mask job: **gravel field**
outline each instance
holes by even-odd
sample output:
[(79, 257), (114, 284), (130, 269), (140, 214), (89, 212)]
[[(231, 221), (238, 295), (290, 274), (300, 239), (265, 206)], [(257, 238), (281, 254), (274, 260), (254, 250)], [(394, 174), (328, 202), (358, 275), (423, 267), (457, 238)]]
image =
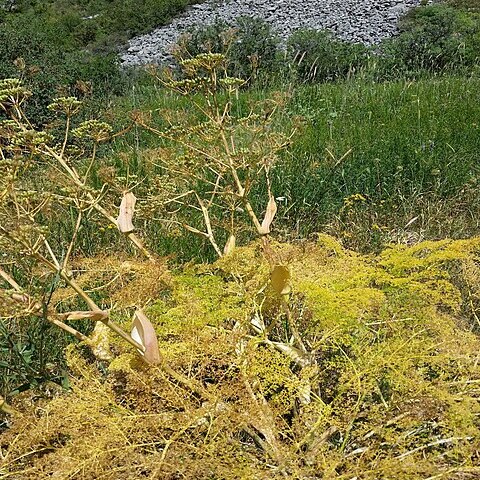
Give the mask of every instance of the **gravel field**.
[(126, 51), (120, 56), (124, 66), (132, 66), (153, 63), (159, 64), (170, 61), (169, 51), (180, 35), (193, 26), (210, 24), (218, 19), (230, 22), (240, 16), (260, 17), (272, 25), (282, 39), (286, 40), (292, 32), (300, 28), (328, 29), (344, 40), (371, 45), (395, 33), (398, 18), (409, 9), (418, 5), (421, 0), (316, 0), (302, 1), (280, 0), (209, 0), (204, 3), (193, 5), (170, 24), (155, 30), (151, 33), (134, 38), (130, 41)]

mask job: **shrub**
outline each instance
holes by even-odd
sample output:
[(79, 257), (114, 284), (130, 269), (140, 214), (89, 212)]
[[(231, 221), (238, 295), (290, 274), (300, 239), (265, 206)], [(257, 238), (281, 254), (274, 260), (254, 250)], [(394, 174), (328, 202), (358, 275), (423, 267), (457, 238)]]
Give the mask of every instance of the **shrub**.
[(46, 109), (47, 99), (56, 94), (66, 95), (83, 93), (74, 87), (80, 84), (93, 93), (97, 109), (99, 99), (114, 94), (123, 93), (124, 79), (119, 70), (115, 53), (129, 37), (168, 22), (173, 16), (192, 2), (188, 0), (150, 0), (142, 2), (115, 0), (111, 1), (95, 0), (84, 2), (73, 0), (56, 0), (47, 2), (3, 0), (0, 4), (0, 79), (19, 75), (13, 63), (20, 57), (25, 60), (26, 67), (21, 73), (24, 80), (36, 95), (29, 105), (29, 117), (39, 124), (51, 119)]
[(218, 21), (211, 25), (193, 29), (186, 35), (181, 38), (177, 48), (180, 57), (188, 57), (210, 52), (224, 54), (227, 58), (229, 75), (247, 79), (251, 82), (259, 79), (264, 80), (270, 75), (278, 70), (279, 66), (278, 58), (279, 48), (279, 38), (267, 23), (261, 19), (248, 17), (239, 17), (232, 26), (222, 21)]
[[(41, 128), (33, 128), (23, 109), (33, 94), (17, 79), (0, 80), (0, 113), (9, 119), (0, 120), (0, 249), (8, 260), (7, 269), (0, 268), (0, 307), (6, 326), (5, 343), (20, 330), (29, 331), (29, 323), (53, 324), (91, 346), (97, 357), (105, 359), (109, 348), (103, 342), (105, 325), (142, 352), (149, 363), (158, 363), (160, 358), (157, 350), (125, 332), (113, 320), (113, 311), (102, 301), (107, 285), (93, 272), (81, 277), (75, 272), (74, 258), (85, 252), (79, 247), (89, 228), (102, 232), (116, 228), (156, 266), (152, 272), (158, 272), (158, 262), (135, 233), (132, 221), (136, 198), (117, 169), (98, 160), (101, 146), (117, 135), (109, 124), (97, 120), (79, 121), (80, 101), (73, 97), (58, 97), (47, 107), (55, 114), (55, 121)], [(183, 123), (160, 130), (151, 124), (147, 114), (136, 113), (134, 117), (138, 125), (157, 135), (163, 146), (159, 169), (164, 176), (141, 181), (133, 187), (143, 198), (139, 212), (146, 224), (153, 223), (157, 213), (163, 214), (170, 225), (179, 225), (209, 242), (220, 258), (229, 254), (235, 249), (236, 236), (247, 230), (255, 230), (268, 249), (267, 236), (278, 208), (271, 189), (270, 171), (275, 165), (279, 153), (288, 146), (290, 138), (271, 129), (278, 105), (276, 100), (267, 101), (243, 116), (237, 107), (236, 99), (241, 79), (225, 76), (224, 56), (208, 54), (182, 62), (189, 79), (176, 81), (166, 78), (163, 83), (176, 93), (195, 97), (190, 100), (206, 118), (200, 123)], [(91, 338), (67, 323), (75, 320), (90, 320), (98, 322)], [(252, 189), (264, 187), (265, 195), (261, 207), (252, 204)], [(143, 331), (154, 331), (141, 311), (137, 310), (135, 320), (141, 323)], [(119, 276), (134, 274), (131, 263), (114, 267), (119, 269)], [(122, 198), (117, 219), (112, 215), (120, 194)], [(102, 245), (107, 245), (111, 235), (103, 233)], [(129, 306), (140, 304), (141, 292)], [(22, 362), (23, 356), (17, 354), (14, 367)], [(185, 211), (193, 211), (194, 216), (185, 215)], [(0, 329), (0, 352), (3, 347)], [(91, 270), (80, 267), (77, 271)]]
[(480, 55), (480, 19), (478, 15), (466, 13), (445, 5), (432, 5), (415, 9), (405, 16), (401, 22), (399, 35), (385, 42), (384, 49), (386, 70), (404, 71), (411, 72), (426, 70), (430, 72), (437, 72), (449, 69), (475, 66)]
[(365, 64), (368, 57), (368, 50), (364, 45), (350, 43), (336, 39), (329, 32), (309, 29), (296, 31), (289, 39), (287, 50), (289, 60), (298, 78), (303, 81), (326, 81), (347, 77), (350, 73), (359, 69)]
[[(138, 115), (136, 123), (148, 132), (157, 136), (161, 154), (156, 153), (154, 161), (161, 169), (163, 194), (172, 198), (160, 202), (152, 197), (147, 215), (165, 218), (168, 222), (179, 225), (209, 241), (219, 257), (230, 251), (239, 235), (249, 236), (253, 232), (261, 236), (268, 235), (277, 208), (272, 189), (272, 172), (276, 167), (280, 154), (289, 146), (293, 135), (279, 132), (275, 124), (279, 109), (285, 102), (281, 95), (252, 104), (246, 110), (239, 100), (239, 88), (245, 83), (241, 78), (228, 76), (226, 60), (222, 54), (206, 53), (180, 62), (185, 79), (176, 80), (169, 75), (156, 77), (164, 86), (178, 94), (187, 96), (195, 110), (174, 124), (161, 129), (153, 118), (145, 115)], [(188, 212), (201, 212), (201, 218), (195, 218)]]
[[(115, 219), (109, 212), (112, 208), (97, 196), (97, 192), (92, 185), (92, 171), (96, 166), (97, 151), (100, 144), (110, 139), (113, 127), (95, 119), (77, 124), (76, 116), (82, 103), (73, 97), (56, 98), (48, 107), (56, 116), (56, 128), (49, 131), (33, 128), (23, 108), (31, 94), (18, 79), (0, 80), (0, 111), (9, 119), (0, 121), (0, 249), (8, 261), (8, 272), (0, 266), (0, 282), (6, 287), (0, 288), (0, 303), (4, 342), (23, 337), (21, 333), (35, 331), (28, 323), (47, 326), (49, 322), (88, 344), (96, 354), (104, 359), (108, 355), (109, 347), (105, 348), (104, 326), (110, 327), (142, 352), (150, 363), (158, 361), (147, 355), (148, 347), (138, 338), (129, 335), (112, 322), (109, 310), (103, 311), (92, 296), (76, 281), (71, 262), (83, 224), (92, 222), (90, 215), (93, 210), (102, 216), (105, 222), (118, 226), (118, 230), (154, 262), (154, 258), (143, 246), (142, 242), (133, 232), (134, 228), (131, 219), (136, 198), (131, 193), (125, 192), (121, 201), (119, 218)], [(92, 337), (87, 337), (84, 333), (68, 324), (71, 320), (92, 320), (97, 323)], [(75, 225), (58, 236), (52, 214), (62, 217), (68, 225), (73, 217), (77, 218)], [(54, 299), (63, 286), (71, 288), (80, 301), (71, 303), (72, 296)], [(135, 322), (140, 322), (144, 332), (149, 320), (137, 309)], [(88, 311), (64, 312), (69, 304), (75, 308), (79, 305), (88, 306)], [(21, 352), (15, 358), (22, 361), (13, 364), (13, 369), (27, 362)], [(39, 344), (32, 347), (43, 348), (42, 336), (36, 334)], [(63, 123), (64, 127), (62, 134), (57, 131)], [(44, 361), (36, 359), (41, 368)]]
[(447, 4), (463, 10), (474, 12), (480, 12), (480, 6), (478, 2), (478, 0), (446, 0)]
[(113, 54), (103, 56), (95, 55), (64, 45), (54, 38), (61, 33), (40, 19), (36, 20), (33, 15), (10, 17), (0, 31), (0, 78), (16, 76), (21, 75), (35, 95), (28, 106), (29, 118), (37, 124), (43, 123), (52, 117), (46, 108), (52, 95), (56, 92), (61, 95), (80, 94), (93, 94), (96, 102), (107, 96), (122, 93), (124, 86), (124, 80)]
[(136, 34), (145, 32), (154, 27), (166, 23), (176, 14), (183, 10), (188, 4), (195, 3), (195, 1), (183, 0), (148, 0), (140, 2), (133, 0), (115, 0), (111, 4), (105, 11), (101, 21), (109, 32), (125, 31), (129, 36)]
[[(118, 48), (117, 40), (124, 42), (133, 35), (143, 33), (160, 25), (165, 24), (176, 14), (182, 11), (188, 5), (196, 2), (189, 0), (149, 0), (138, 2), (131, 0), (90, 0), (85, 2), (76, 0), (54, 0), (47, 2), (4, 0), (5, 4), (4, 10), (17, 16), (33, 14), (58, 30), (61, 34), (56, 40), (80, 47), (87, 46), (94, 49), (99, 45), (107, 46), (110, 52)], [(11, 3), (12, 7), (8, 8)]]

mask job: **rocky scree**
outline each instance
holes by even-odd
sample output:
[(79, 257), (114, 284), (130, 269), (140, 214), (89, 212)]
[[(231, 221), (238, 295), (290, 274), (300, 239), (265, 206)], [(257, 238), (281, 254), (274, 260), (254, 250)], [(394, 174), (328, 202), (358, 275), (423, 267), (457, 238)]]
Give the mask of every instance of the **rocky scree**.
[(326, 29), (332, 31), (338, 38), (351, 42), (369, 45), (377, 44), (383, 39), (396, 33), (398, 19), (410, 9), (420, 4), (420, 0), (311, 0), (307, 1), (275, 0), (207, 0), (206, 2), (194, 5), (168, 25), (159, 28), (148, 34), (133, 38), (129, 43), (127, 49), (121, 56), (122, 65), (129, 66), (170, 63), (171, 59), (170, 51), (182, 33), (186, 32), (189, 28), (212, 24), (217, 20), (231, 23), (240, 16), (258, 17), (269, 23), (278, 34), (283, 42), (296, 30), (305, 28), (321, 30)]

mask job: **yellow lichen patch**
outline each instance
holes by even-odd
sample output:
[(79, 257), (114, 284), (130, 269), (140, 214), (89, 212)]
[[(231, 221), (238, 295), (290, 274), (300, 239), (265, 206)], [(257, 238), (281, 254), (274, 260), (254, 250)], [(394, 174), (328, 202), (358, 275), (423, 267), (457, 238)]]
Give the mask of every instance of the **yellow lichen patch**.
[[(121, 480), (135, 478), (164, 479), (303, 479), (310, 478), (375, 480), (379, 479), (474, 478), (480, 474), (480, 340), (479, 336), (480, 270), (477, 256), (480, 240), (426, 242), (413, 246), (391, 246), (375, 258), (344, 250), (335, 239), (321, 235), (316, 243), (294, 245), (259, 242), (237, 249), (212, 265), (191, 266), (177, 273), (146, 309), (158, 335), (163, 364), (153, 367), (143, 363), (131, 348), (115, 343), (116, 358), (108, 366), (89, 361), (86, 348), (70, 347), (68, 355), (73, 388), (36, 410), (19, 401), (12, 406), (21, 413), (2, 436), (3, 473), (17, 479), (56, 478)], [(280, 296), (269, 284), (273, 265), (282, 265), (289, 269), (291, 293)], [(125, 284), (127, 291), (132, 282), (141, 285), (154, 275), (145, 267)], [(125, 298), (121, 285), (110, 295)]]

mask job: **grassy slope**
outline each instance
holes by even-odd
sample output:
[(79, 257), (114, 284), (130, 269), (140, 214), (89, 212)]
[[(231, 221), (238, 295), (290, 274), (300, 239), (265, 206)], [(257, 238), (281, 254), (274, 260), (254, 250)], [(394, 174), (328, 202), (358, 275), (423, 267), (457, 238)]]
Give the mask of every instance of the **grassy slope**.
[[(389, 229), (404, 226), (413, 216), (421, 215), (420, 221), (412, 228), (419, 229), (429, 236), (467, 235), (477, 230), (477, 223), (466, 218), (470, 213), (462, 214), (463, 226), (452, 218), (443, 224), (450, 211), (437, 212), (436, 218), (429, 218), (428, 205), (472, 201), (470, 207), (474, 212), (478, 209), (473, 192), (478, 181), (477, 153), (480, 145), (478, 130), (479, 107), (477, 94), (480, 81), (476, 78), (439, 77), (415, 82), (404, 81), (381, 84), (374, 84), (355, 81), (344, 84), (318, 86), (300, 91), (292, 103), (292, 112), (307, 115), (308, 124), (295, 143), (287, 177), (291, 181), (284, 187), (279, 187), (279, 194), (288, 194), (297, 205), (292, 211), (292, 219), (299, 216), (305, 220), (306, 231), (319, 228), (322, 222), (330, 222), (332, 213), (338, 212), (344, 197), (359, 193), (368, 198), (362, 205), (362, 210), (377, 210), (377, 218), (371, 220)], [(337, 165), (325, 154), (327, 148), (338, 158), (351, 148), (352, 152), (344, 161)], [(310, 217), (312, 210), (302, 207), (307, 202), (318, 216)]]
[[(315, 364), (300, 371), (288, 358), (256, 339), (245, 337), (243, 357), (239, 358), (238, 333), (231, 333), (233, 319), (244, 323), (261, 303), (266, 323), (275, 321), (271, 292), (262, 290), (268, 279), (268, 266), (253, 247), (238, 250), (232, 259), (174, 274), (170, 286), (159, 282), (166, 272), (130, 265), (128, 286), (114, 292), (111, 301), (120, 307), (157, 299), (149, 310), (167, 358), (176, 369), (206, 385), (221, 408), (216, 409), (171, 381), (159, 370), (145, 370), (122, 345), (115, 345), (119, 357), (105, 372), (71, 348), (69, 356), (73, 390), (34, 411), (28, 391), (16, 405), (21, 411), (1, 440), (6, 447), (0, 475), (26, 479), (54, 475), (78, 479), (165, 478), (234, 479), (313, 478), (321, 474), (324, 479), (435, 478), (463, 479), (478, 474), (478, 334), (477, 316), (479, 288), (478, 241), (428, 243), (386, 250), (377, 257), (364, 257), (343, 249), (333, 240), (322, 236), (317, 244), (302, 248), (283, 245), (277, 249), (292, 269), (294, 292), (289, 301), (308, 348), (315, 349)], [(440, 77), (421, 81), (375, 84), (359, 79), (343, 83), (296, 88), (280, 122), (286, 127), (295, 116), (302, 127), (276, 176), (275, 195), (284, 197), (275, 227), (283, 236), (302, 236), (327, 228), (357, 248), (371, 249), (388, 240), (410, 241), (423, 236), (465, 236), (478, 232), (478, 94), (478, 78)], [(111, 119), (121, 124), (129, 108), (182, 110), (184, 101), (148, 86), (138, 87), (110, 113)], [(140, 171), (143, 149), (158, 146), (151, 137), (134, 135), (114, 144), (107, 156), (112, 162), (118, 156), (141, 176), (154, 172)], [(186, 235), (179, 239), (166, 237), (157, 223), (149, 227), (148, 237), (159, 253), (177, 253), (179, 258), (199, 257), (199, 244)], [(136, 17), (129, 14), (127, 1), (121, 4), (127, 8), (122, 30), (98, 19), (89, 47), (100, 49), (116, 38), (136, 32)], [(98, 261), (105, 276), (125, 267), (116, 259), (97, 259), (90, 268), (94, 273)], [(78, 16), (117, 4), (90, 3), (96, 8), (71, 12), (74, 31)], [(282, 320), (272, 334), (277, 341), (287, 341), (291, 334)], [(259, 418), (267, 421), (274, 438), (265, 444)], [(311, 403), (301, 404), (307, 383), (313, 388)], [(87, 239), (86, 251), (93, 253), (104, 246)], [(36, 349), (52, 349), (48, 358), (58, 356), (47, 342), (35, 344)], [(249, 92), (244, 97), (263, 99), (267, 92)], [(12, 384), (12, 370), (4, 369), (4, 380)], [(353, 152), (340, 163), (336, 159), (351, 148)], [(40, 337), (56, 338), (40, 326)], [(261, 431), (254, 443), (249, 432)], [(244, 379), (256, 387), (253, 395)]]
[(54, 0), (47, 2), (30, 1), (20, 2), (17, 8), (3, 15), (6, 23), (16, 20), (28, 19), (32, 26), (52, 34), (51, 40), (68, 47), (73, 46), (112, 51), (117, 49), (121, 44), (134, 35), (147, 32), (157, 26), (168, 23), (174, 15), (178, 13), (197, 0), (148, 0), (140, 2), (128, 0), (88, 0), (79, 2), (78, 0)]
[[(476, 193), (479, 171), (477, 158), (480, 145), (479, 126), (480, 106), (477, 100), (480, 80), (474, 77), (441, 76), (417, 81), (398, 81), (378, 84), (359, 79), (338, 83), (295, 88), (291, 99), (280, 116), (279, 122), (284, 129), (291, 127), (292, 120), (299, 125), (292, 147), (275, 173), (274, 194), (286, 199), (281, 203), (276, 228), (286, 235), (306, 236), (313, 232), (326, 229), (344, 238), (353, 247), (363, 249), (376, 248), (384, 241), (418, 238), (464, 237), (477, 232), (479, 206)], [(173, 110), (177, 116), (188, 111), (188, 101), (146, 84), (136, 86), (134, 94), (127, 96), (111, 115), (112, 120), (124, 118), (128, 110), (136, 108), (152, 112), (161, 125), (166, 112)], [(111, 157), (116, 158), (123, 153), (131, 159), (129, 168), (134, 169), (142, 166), (142, 151), (159, 146), (158, 139), (136, 132), (131, 136), (121, 139), (113, 146)], [(170, 244), (168, 240), (158, 242), (157, 247), (161, 253), (170, 253), (174, 247), (181, 256), (191, 256), (187, 239)], [(246, 92), (242, 98), (247, 101), (266, 99), (274, 92), (261, 91)], [(336, 161), (351, 148), (351, 153), (341, 162)], [(414, 217), (419, 217), (406, 230), (404, 226)], [(344, 199), (358, 194), (352, 201)], [(149, 174), (140, 170), (139, 175)]]
[(0, 10), (0, 78), (22, 77), (36, 94), (35, 104), (30, 106), (29, 113), (38, 125), (52, 119), (45, 107), (53, 96), (70, 95), (90, 99), (93, 111), (103, 108), (112, 97), (124, 93), (125, 79), (119, 68), (116, 53), (130, 37), (166, 23), (176, 14), (186, 8), (193, 1), (185, 0), (149, 0), (140, 2), (117, 0), (112, 1), (96, 0), (81, 2), (70, 0), (56, 0), (48, 2), (28, 1), (18, 3), (18, 8), (11, 11)]

